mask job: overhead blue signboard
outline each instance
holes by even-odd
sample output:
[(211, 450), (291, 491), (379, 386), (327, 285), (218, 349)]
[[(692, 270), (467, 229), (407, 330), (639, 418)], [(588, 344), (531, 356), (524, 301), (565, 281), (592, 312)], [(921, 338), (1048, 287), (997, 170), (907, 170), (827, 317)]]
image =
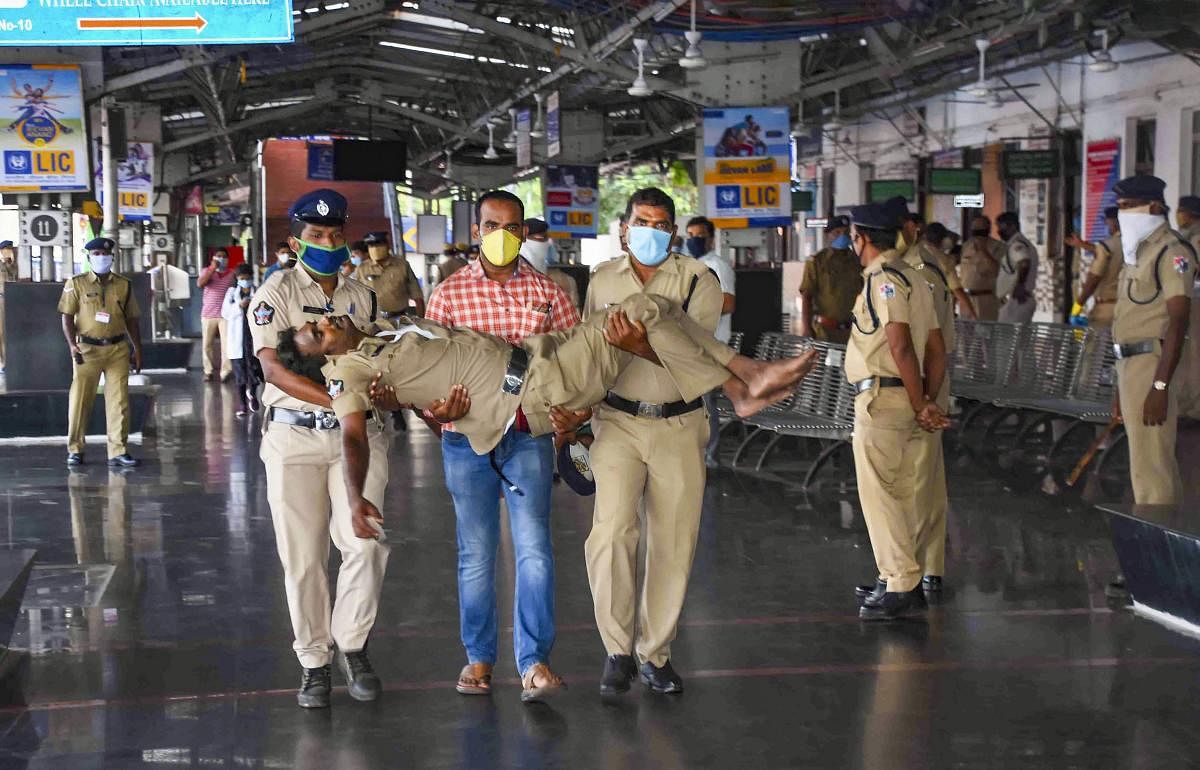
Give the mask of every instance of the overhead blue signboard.
[(308, 158), (307, 169), (307, 179), (312, 180), (331, 181), (335, 179), (334, 168), (334, 151), (332, 143), (307, 143)]
[(168, 45), (290, 42), (293, 38), (292, 0), (140, 0), (117, 2), (110, 0), (0, 0), (0, 46)]

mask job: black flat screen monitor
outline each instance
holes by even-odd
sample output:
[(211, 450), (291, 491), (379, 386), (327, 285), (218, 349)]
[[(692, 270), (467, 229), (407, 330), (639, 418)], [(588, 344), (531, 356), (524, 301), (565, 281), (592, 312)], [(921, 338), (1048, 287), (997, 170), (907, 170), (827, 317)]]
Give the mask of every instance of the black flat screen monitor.
[(333, 140), (334, 160), (333, 166), (335, 180), (342, 181), (404, 182), (406, 178), (406, 143), (398, 141)]

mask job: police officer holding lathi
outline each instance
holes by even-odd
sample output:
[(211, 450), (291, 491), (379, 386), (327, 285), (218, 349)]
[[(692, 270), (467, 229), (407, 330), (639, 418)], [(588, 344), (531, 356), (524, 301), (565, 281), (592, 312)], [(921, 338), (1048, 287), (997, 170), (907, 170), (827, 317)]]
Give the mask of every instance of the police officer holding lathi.
[(1122, 416), (1128, 438), (1131, 478), (1136, 504), (1176, 504), (1182, 502), (1182, 485), (1175, 450), (1179, 397), (1175, 380), (1189, 323), (1196, 261), (1192, 246), (1168, 225), (1164, 197), (1165, 181), (1153, 176), (1134, 176), (1120, 180), (1113, 188), (1117, 201), (1124, 266), (1120, 275), (1112, 330), (1117, 356), (1118, 394), (1113, 403), (1114, 416)]
[(851, 209), (851, 240), (863, 268), (864, 286), (854, 305), (852, 332), (846, 355), (845, 371), (856, 392), (853, 446), (859, 495), (877, 566), (876, 585), (857, 589), (862, 603), (859, 614), (864, 621), (890, 620), (924, 607), (922, 554), (917, 551), (923, 525), (927, 524), (926, 512), (918, 510), (918, 480), (930, 475), (930, 469), (917, 464), (926, 453), (924, 432), (938, 432), (950, 423), (936, 402), (945, 383), (945, 347), (928, 282), (902, 260), (896, 250), (898, 211), (885, 204), (869, 204)]
[(800, 289), (800, 321), (798, 331), (800, 335), (845, 345), (850, 335), (850, 316), (855, 297), (862, 288), (861, 268), (850, 246), (850, 219), (843, 215), (830, 216), (825, 229), (828, 245), (817, 253), (805, 266)]
[[(326, 384), (318, 371), (302, 375), (276, 352), (281, 334), (331, 314), (346, 316), (360, 329), (374, 331), (377, 312), (375, 295), (365, 284), (339, 276), (339, 268), (349, 257), (343, 229), (347, 216), (347, 201), (334, 190), (319, 189), (299, 197), (289, 209), (291, 249), (299, 256), (296, 268), (279, 271), (253, 295), (248, 309), (253, 346), (267, 382), (261, 401), (266, 408), (260, 455), (266, 471), (267, 492), (295, 640), (293, 646), (303, 669), (298, 704), (305, 708), (329, 707), (331, 686), (330, 665), (336, 644), (338, 662), (354, 699), (375, 700), (382, 687), (367, 655), (367, 643), (376, 615), (389, 549), (380, 539), (356, 537), (342, 459), (342, 430), (331, 408), (331, 390), (337, 393), (335, 383)], [(381, 510), (388, 477), (389, 438), (376, 414), (368, 417), (365, 431), (370, 466), (354, 469), (367, 499)], [(330, 538), (342, 554), (332, 610), (330, 604), (328, 568)]]
[(62, 316), (62, 327), (73, 362), (73, 377), (69, 397), (68, 466), (83, 465), (86, 429), (102, 373), (105, 381), (105, 403), (109, 466), (131, 468), (140, 463), (127, 452), (130, 417), (128, 393), (128, 381), (131, 365), (134, 372), (141, 371), (142, 351), (139, 323), (140, 311), (130, 279), (112, 272), (114, 243), (110, 238), (94, 238), (86, 244), (91, 270), (66, 280), (58, 308)]

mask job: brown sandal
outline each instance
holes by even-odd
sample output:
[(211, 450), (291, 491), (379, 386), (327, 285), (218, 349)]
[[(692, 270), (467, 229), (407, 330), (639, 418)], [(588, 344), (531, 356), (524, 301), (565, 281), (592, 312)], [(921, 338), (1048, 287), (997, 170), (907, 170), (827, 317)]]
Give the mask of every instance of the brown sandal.
[[(522, 678), (522, 689), (521, 700), (526, 703), (540, 702), (566, 689), (566, 684), (563, 678), (555, 673), (544, 663), (536, 663), (527, 670)], [(537, 684), (540, 679), (541, 684)]]
[(493, 665), (486, 663), (475, 663), (464, 666), (456, 683), (456, 689), (458, 693), (466, 695), (490, 695)]

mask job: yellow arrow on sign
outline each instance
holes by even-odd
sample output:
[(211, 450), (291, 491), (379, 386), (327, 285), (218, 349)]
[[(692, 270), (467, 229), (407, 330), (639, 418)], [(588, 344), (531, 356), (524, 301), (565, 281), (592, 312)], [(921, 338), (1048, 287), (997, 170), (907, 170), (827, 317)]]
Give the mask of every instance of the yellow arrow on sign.
[(415, 239), (416, 230), (416, 226), (412, 226), (403, 233), (403, 239), (406, 245), (411, 249), (415, 251), (417, 247)]

